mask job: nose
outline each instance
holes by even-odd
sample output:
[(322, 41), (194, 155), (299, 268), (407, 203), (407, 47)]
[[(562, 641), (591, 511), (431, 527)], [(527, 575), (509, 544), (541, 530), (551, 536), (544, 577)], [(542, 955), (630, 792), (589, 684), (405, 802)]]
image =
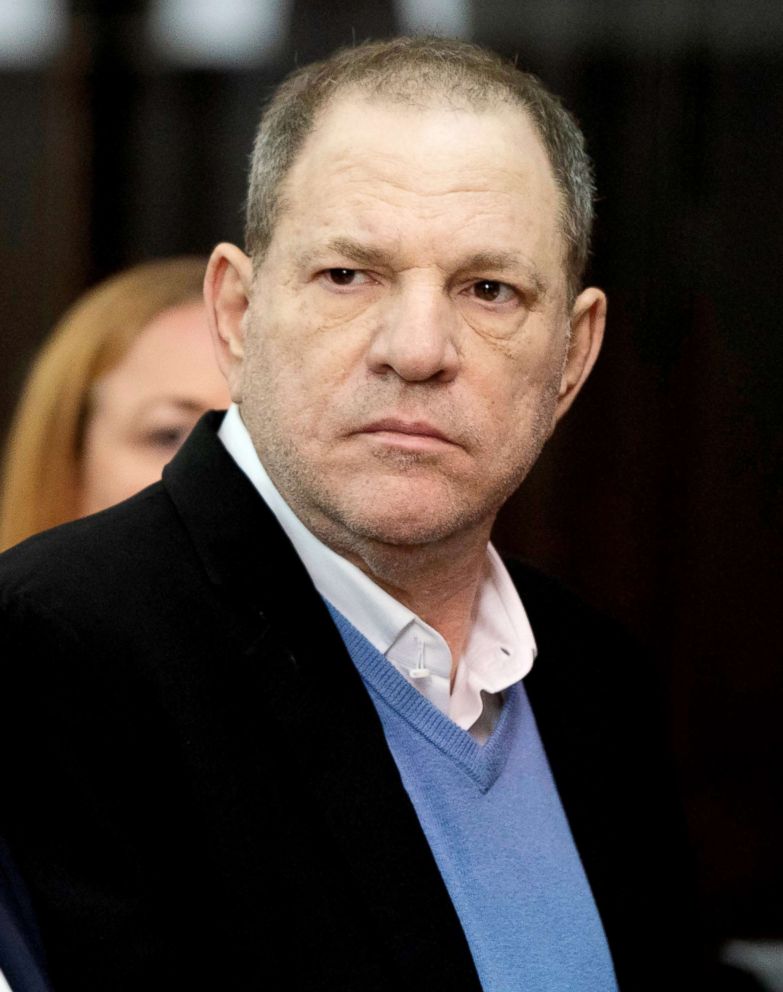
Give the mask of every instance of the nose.
[(458, 317), (452, 302), (442, 287), (435, 285), (400, 287), (388, 297), (380, 315), (380, 320), (370, 344), (367, 359), (370, 370), (378, 374), (385, 374), (392, 371), (403, 380), (411, 382), (449, 382), (456, 376), (460, 361), (457, 345)]

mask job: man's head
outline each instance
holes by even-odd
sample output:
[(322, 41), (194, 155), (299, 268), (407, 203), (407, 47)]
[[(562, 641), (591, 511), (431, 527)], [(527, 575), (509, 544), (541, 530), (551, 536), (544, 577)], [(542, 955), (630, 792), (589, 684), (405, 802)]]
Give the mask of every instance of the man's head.
[[(272, 115), (286, 105), (297, 120), (262, 125), (251, 187), (248, 240), (252, 257), (227, 244), (217, 247), (205, 282), (221, 364), (262, 461), (280, 491), (303, 521), (326, 542), (346, 553), (370, 544), (422, 546), (469, 534), (486, 537), (498, 508), (521, 482), (559, 418), (570, 405), (598, 355), (603, 326), (605, 297), (595, 288), (576, 293), (589, 231), (590, 171), (575, 124), (538, 83), (522, 76), (526, 101), (497, 81), (518, 72), (479, 50), (453, 42), (399, 40), (336, 55), (337, 80), (328, 84), (330, 62), (299, 73), (283, 86), (303, 90), (297, 103), (284, 95), (273, 100)], [(582, 162), (567, 193), (562, 162)], [(543, 139), (541, 119), (552, 125)]]

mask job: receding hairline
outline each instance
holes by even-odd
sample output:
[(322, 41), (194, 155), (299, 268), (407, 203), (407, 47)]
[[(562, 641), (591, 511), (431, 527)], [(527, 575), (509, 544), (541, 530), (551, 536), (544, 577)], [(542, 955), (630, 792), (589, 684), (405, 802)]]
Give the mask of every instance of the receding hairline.
[(468, 107), (476, 112), (500, 103), (523, 111), (542, 144), (558, 194), (560, 227), (564, 248), (564, 264), (570, 299), (578, 294), (589, 254), (594, 211), (595, 184), (592, 166), (579, 124), (560, 99), (536, 77), (493, 51), (475, 44), (432, 36), (399, 37), (383, 42), (369, 42), (336, 52), (327, 59), (298, 68), (274, 91), (264, 110), (255, 140), (246, 207), (246, 250), (258, 262), (270, 243), (279, 212), (278, 192), (322, 112), (352, 89), (371, 99), (377, 97), (414, 107), (429, 105)]
[(516, 99), (498, 85), (497, 92), (478, 94), (474, 97), (449, 88), (445, 84), (446, 80), (441, 80), (441, 86), (423, 92), (418, 90), (409, 94), (406, 88), (379, 91), (364, 88), (360, 82), (339, 84), (329, 96), (315, 107), (313, 116), (287, 171), (286, 176), (298, 161), (305, 146), (311, 137), (317, 133), (325, 118), (341, 106), (352, 102), (392, 110), (398, 108), (403, 111), (440, 111), (481, 115), (501, 114), (505, 109), (516, 115), (528, 125), (540, 148), (547, 163), (550, 175), (561, 194), (555, 169), (539, 127), (529, 107), (521, 98)]
[[(325, 100), (316, 107), (313, 116), (298, 148), (276, 188), (276, 223), (285, 212), (289, 199), (286, 194), (286, 188), (296, 168), (306, 153), (308, 144), (316, 137), (326, 118), (340, 106), (353, 102), (365, 103), (370, 107), (394, 108), (420, 110), (442, 110), (479, 115), (497, 113), (500, 105), (515, 114), (527, 124), (540, 149), (557, 199), (559, 221), (565, 208), (565, 193), (559, 181), (549, 153), (535, 120), (528, 107), (522, 99), (514, 99), (498, 85), (495, 101), (489, 91), (472, 98), (463, 96), (458, 92), (447, 90), (442, 78), (439, 88), (427, 90), (425, 95), (411, 93), (410, 100), (404, 91), (379, 92), (374, 88), (367, 90), (360, 81), (338, 84)], [(558, 228), (565, 254), (569, 247), (560, 222)], [(263, 259), (265, 252), (253, 257), (254, 269)]]

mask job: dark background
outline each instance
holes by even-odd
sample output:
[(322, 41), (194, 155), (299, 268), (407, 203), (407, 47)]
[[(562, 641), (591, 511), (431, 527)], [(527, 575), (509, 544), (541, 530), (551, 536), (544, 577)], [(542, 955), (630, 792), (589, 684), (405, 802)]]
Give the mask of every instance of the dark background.
[[(728, 0), (633, 2), (488, 0), (463, 7), (463, 33), (518, 59), (560, 93), (582, 122), (596, 163), (601, 198), (591, 278), (610, 294), (607, 344), (592, 381), (497, 528), (500, 546), (528, 556), (621, 620), (653, 648), (669, 691), (671, 735), (701, 872), (709, 923), (718, 937), (783, 938), (781, 760), (783, 607), (780, 602), (781, 378), (783, 353), (783, 3)], [(290, 68), (357, 38), (387, 36), (412, 25), (391, 2), (288, 2), (276, 51), (245, 54), (240, 65), (199, 62), (155, 45), (149, 24), (164, 2), (125, 4), (63, 3), (61, 43), (36, 56), (0, 36), (0, 315), (0, 431), (4, 431), (30, 356), (62, 311), (87, 285), (129, 263), (170, 253), (208, 251), (218, 239), (239, 240), (246, 164), (259, 108), (271, 85)]]

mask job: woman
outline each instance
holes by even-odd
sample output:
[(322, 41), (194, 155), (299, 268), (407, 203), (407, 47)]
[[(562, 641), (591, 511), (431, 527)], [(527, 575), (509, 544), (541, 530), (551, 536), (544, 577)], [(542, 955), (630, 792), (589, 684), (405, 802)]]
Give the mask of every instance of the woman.
[(201, 414), (207, 409), (228, 407), (230, 395), (214, 360), (201, 294), (206, 259), (183, 257), (141, 264), (112, 277), (87, 292), (65, 315), (33, 364), (8, 437), (0, 501), (0, 548), (5, 548), (36, 532), (116, 503), (159, 478), (162, 467), (171, 458)]

